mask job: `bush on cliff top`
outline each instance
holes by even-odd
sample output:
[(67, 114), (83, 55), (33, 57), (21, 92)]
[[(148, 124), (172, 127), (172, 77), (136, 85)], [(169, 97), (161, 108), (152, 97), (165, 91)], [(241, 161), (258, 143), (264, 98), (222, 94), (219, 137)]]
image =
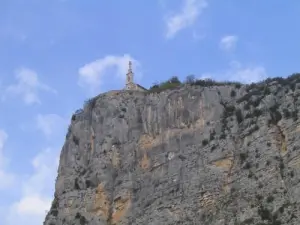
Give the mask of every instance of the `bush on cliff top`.
[[(154, 84), (154, 85), (150, 87), (149, 91), (152, 92), (160, 92), (169, 89), (177, 88), (186, 84), (194, 86), (201, 86), (203, 87), (218, 86), (232, 85), (236, 86), (234, 87), (239, 89), (242, 85), (243, 84), (239, 82), (229, 81), (216, 81), (212, 79), (196, 79), (194, 75), (188, 75), (185, 80), (186, 81), (181, 82), (178, 78), (179, 77), (174, 76), (168, 80), (160, 83)], [(247, 86), (247, 92), (256, 88), (261, 89), (263, 89), (265, 95), (269, 94), (270, 90), (265, 85), (275, 81), (282, 85), (290, 85), (291, 88), (294, 89), (295, 83), (300, 82), (300, 73), (295, 73), (285, 78), (279, 77), (272, 78), (268, 78), (260, 82), (249, 84)]]
[(228, 81), (218, 82), (214, 80), (210, 79), (196, 79), (194, 75), (188, 75), (185, 80), (186, 81), (181, 82), (176, 75), (167, 80), (160, 83), (157, 83), (152, 86), (149, 88), (149, 92), (160, 92), (165, 90), (172, 89), (185, 85), (198, 86), (206, 87), (215, 86), (234, 85), (235, 85), (236, 88), (240, 88), (241, 87), (241, 83), (237, 82), (230, 82)]
[(173, 89), (182, 85), (181, 81), (177, 78), (179, 77), (174, 76), (172, 77), (168, 80), (160, 83), (158, 84), (154, 84), (151, 88), (150, 86), (149, 92), (160, 92), (164, 90), (171, 89)]

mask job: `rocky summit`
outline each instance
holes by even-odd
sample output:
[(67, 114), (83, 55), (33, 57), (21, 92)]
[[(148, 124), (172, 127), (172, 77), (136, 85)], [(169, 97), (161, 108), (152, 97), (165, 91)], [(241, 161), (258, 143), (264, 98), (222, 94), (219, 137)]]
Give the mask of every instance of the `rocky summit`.
[(111, 91), (100, 95), (86, 102), (82, 110), (78, 110), (73, 116), (61, 153), (53, 203), (43, 225), (196, 225), (300, 225), (300, 127), (299, 123), (300, 93), (300, 75), (296, 74), (286, 78), (274, 78), (250, 85), (212, 82), (205, 81), (182, 85), (162, 90), (158, 87), (145, 91), (133, 90)]

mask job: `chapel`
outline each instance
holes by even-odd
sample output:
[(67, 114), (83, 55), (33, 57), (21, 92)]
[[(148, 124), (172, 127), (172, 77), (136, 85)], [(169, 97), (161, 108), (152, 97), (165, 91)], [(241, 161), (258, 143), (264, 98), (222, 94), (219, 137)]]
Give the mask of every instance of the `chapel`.
[(127, 90), (134, 90), (143, 91), (147, 91), (147, 89), (140, 85), (135, 83), (134, 80), (134, 74), (132, 70), (132, 63), (130, 60), (129, 63), (128, 71), (126, 75), (126, 84), (124, 89)]

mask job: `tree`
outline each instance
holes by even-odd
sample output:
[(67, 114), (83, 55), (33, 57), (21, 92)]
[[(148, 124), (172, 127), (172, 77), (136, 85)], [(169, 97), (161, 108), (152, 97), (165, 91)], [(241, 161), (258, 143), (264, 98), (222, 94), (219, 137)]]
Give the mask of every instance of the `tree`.
[(177, 76), (174, 76), (170, 78), (169, 81), (170, 83), (179, 84), (181, 83)]
[(159, 88), (159, 84), (157, 82), (153, 83), (153, 85), (149, 88), (152, 89)]
[(196, 80), (194, 75), (189, 75), (186, 77), (186, 81), (184, 81), (188, 84), (191, 84), (195, 82), (195, 80)]

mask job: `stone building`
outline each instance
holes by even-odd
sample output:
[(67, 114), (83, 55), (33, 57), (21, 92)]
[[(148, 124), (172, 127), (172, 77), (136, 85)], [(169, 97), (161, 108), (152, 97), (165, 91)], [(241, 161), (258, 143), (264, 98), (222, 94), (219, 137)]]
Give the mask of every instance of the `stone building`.
[(132, 63), (133, 62), (129, 61), (129, 66), (128, 71), (126, 75), (126, 85), (124, 89), (127, 90), (134, 90), (143, 91), (147, 91), (147, 89), (138, 84), (134, 83), (134, 74), (132, 70)]

